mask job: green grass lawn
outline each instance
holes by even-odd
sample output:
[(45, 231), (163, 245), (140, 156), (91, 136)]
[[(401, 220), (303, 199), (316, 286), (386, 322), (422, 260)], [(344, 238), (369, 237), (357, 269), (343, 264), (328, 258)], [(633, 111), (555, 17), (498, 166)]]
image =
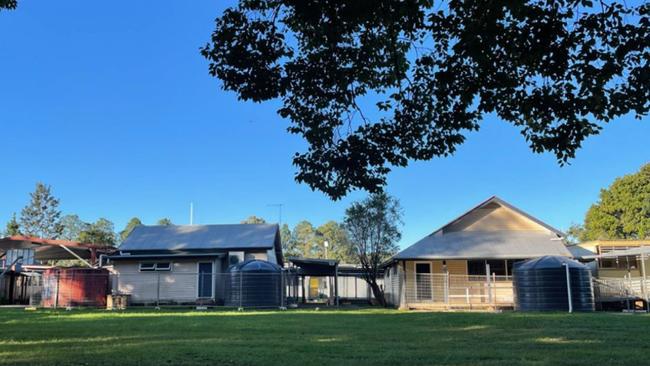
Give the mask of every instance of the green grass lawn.
[(0, 365), (274, 365), (477, 365), (641, 365), (650, 363), (650, 316), (597, 313), (593, 314), (453, 313), (403, 312), (392, 310), (251, 312), (130, 310), (125, 312), (89, 311), (63, 311), (0, 309)]

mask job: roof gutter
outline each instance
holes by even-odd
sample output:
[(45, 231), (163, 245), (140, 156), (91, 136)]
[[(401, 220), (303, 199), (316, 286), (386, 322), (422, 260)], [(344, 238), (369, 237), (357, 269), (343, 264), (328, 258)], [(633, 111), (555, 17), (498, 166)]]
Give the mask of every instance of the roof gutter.
[(184, 258), (207, 257), (225, 257), (224, 253), (184, 253), (182, 254), (147, 254), (125, 255), (113, 255), (105, 257), (111, 260), (122, 260), (137, 259), (160, 258)]

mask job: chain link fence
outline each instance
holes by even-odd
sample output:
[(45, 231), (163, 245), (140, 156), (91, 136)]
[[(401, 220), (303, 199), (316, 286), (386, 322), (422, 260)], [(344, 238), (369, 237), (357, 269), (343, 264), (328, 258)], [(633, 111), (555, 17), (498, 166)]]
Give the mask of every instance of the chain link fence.
[[(194, 306), (262, 309), (295, 307), (303, 303), (311, 303), (322, 298), (322, 288), (326, 288), (329, 303), (333, 304), (333, 278), (312, 278), (287, 271), (275, 273), (209, 273), (162, 271), (123, 273), (116, 273), (105, 270), (93, 270), (84, 272), (64, 271), (26, 272), (12, 278), (7, 276), (0, 278), (0, 287), (5, 295), (11, 293), (10, 303), (55, 308), (78, 307), (96, 307), (123, 308), (127, 306)], [(480, 309), (513, 308), (515, 304), (515, 294), (512, 276), (403, 273), (385, 277), (383, 285), (388, 303), (394, 306), (428, 309), (451, 309), (455, 308)], [(610, 279), (592, 279), (593, 293), (596, 302), (643, 299), (647, 299), (648, 291), (645, 280), (638, 278)], [(345, 300), (363, 300), (371, 303), (372, 293), (363, 279), (352, 276), (343, 276), (338, 278), (338, 289), (340, 304), (351, 303)], [(554, 281), (537, 290), (548, 293), (555, 288), (558, 297), (566, 295), (566, 284)], [(9, 293), (10, 284), (14, 288)]]
[(101, 273), (49, 272), (20, 277), (25, 279), (25, 303), (34, 306), (56, 308), (79, 307), (98, 307), (121, 308), (128, 306), (191, 306), (249, 308), (284, 308), (296, 305), (300, 298), (296, 291), (297, 276), (287, 272), (273, 273), (188, 273), (164, 272), (111, 273), (106, 271)]
[(325, 304), (334, 305), (337, 291), (340, 304), (372, 304), (374, 299), (371, 289), (361, 277), (356, 275), (340, 276), (336, 279), (332, 276), (304, 276), (292, 271), (284, 271), (276, 273), (256, 273), (236, 272), (214, 273), (164, 271), (117, 272), (100, 269), (77, 269), (54, 269), (43, 272), (26, 272), (0, 278), (1, 293), (12, 298), (2, 298), (3, 303), (55, 308), (80, 307), (97, 307), (154, 306), (195, 306), (249, 308), (281, 308), (296, 307), (300, 304)]

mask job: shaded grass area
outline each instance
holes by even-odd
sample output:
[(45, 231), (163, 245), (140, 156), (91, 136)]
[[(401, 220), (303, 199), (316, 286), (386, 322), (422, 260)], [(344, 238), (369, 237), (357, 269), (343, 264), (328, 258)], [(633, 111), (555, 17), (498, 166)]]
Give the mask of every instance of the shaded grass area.
[(648, 364), (650, 348), (650, 316), (623, 314), (545, 314), (435, 313), (372, 309), (348, 311), (294, 311), (276, 312), (176, 311), (132, 310), (124, 312), (92, 311), (27, 311), (3, 308), (0, 312), (0, 365), (295, 365), (590, 365), (600, 364), (615, 365)]

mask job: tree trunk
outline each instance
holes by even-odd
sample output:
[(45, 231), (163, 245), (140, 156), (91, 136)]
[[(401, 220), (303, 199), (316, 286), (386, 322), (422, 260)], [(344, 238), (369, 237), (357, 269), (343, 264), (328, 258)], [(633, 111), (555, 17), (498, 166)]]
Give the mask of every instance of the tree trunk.
[(376, 300), (382, 307), (386, 307), (386, 302), (383, 291), (378, 284), (377, 285), (376, 279), (372, 279), (372, 281), (368, 282), (371, 288), (373, 294)]

